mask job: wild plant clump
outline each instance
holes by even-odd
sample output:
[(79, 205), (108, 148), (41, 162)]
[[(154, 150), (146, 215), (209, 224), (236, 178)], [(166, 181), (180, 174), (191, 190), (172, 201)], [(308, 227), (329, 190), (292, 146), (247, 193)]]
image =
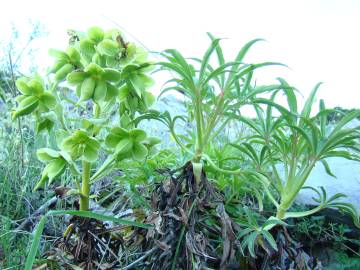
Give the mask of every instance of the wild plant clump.
[[(91, 187), (93, 183), (110, 171), (122, 160), (129, 159), (140, 161), (145, 159), (150, 149), (160, 141), (156, 138), (147, 136), (145, 131), (130, 123), (137, 113), (146, 111), (154, 101), (154, 97), (148, 90), (154, 82), (148, 74), (154, 65), (147, 60), (147, 53), (141, 48), (130, 42), (125, 41), (124, 36), (117, 30), (104, 31), (100, 28), (94, 27), (89, 29), (86, 33), (76, 32), (71, 36), (69, 47), (64, 51), (51, 49), (49, 54), (54, 57), (55, 61), (46, 78), (37, 75), (32, 78), (24, 77), (17, 80), (16, 85), (21, 94), (16, 99), (18, 106), (13, 112), (13, 118), (23, 117), (30, 114), (34, 116), (37, 132), (47, 132), (49, 139), (47, 147), (38, 149), (37, 154), (39, 160), (46, 164), (41, 177), (33, 190), (43, 189), (46, 185), (50, 186), (55, 178), (59, 177), (67, 171), (74, 184), (68, 194), (79, 195), (79, 211), (90, 211)], [(89, 251), (84, 251), (87, 255), (87, 263), (91, 265), (92, 253), (90, 244), (88, 244)], [(65, 237), (74, 231), (75, 222), (70, 225)], [(56, 139), (55, 143), (51, 139), (54, 135)], [(80, 254), (76, 254), (80, 258), (85, 257)], [(85, 237), (93, 239), (90, 235)]]
[[(12, 115), (16, 118), (32, 115), (36, 125), (36, 132), (47, 134), (47, 146), (37, 150), (38, 159), (46, 165), (34, 190), (50, 187), (60, 177), (71, 180), (66, 193), (78, 197), (79, 209), (51, 211), (40, 220), (26, 265), (31, 270), (47, 215), (73, 215), (63, 236), (47, 254), (52, 261), (63, 260), (63, 266), (77, 264), (88, 269), (106, 262), (108, 269), (116, 267), (147, 269), (265, 269), (291, 268), (309, 269), (317, 266), (318, 260), (292, 239), (287, 228), (287, 221), (312, 215), (327, 207), (339, 209), (351, 215), (356, 226), (360, 226), (356, 210), (351, 204), (339, 201), (345, 194), (336, 194), (328, 198), (325, 189), (310, 188), (319, 196), (313, 200), (318, 205), (304, 211), (293, 211), (294, 201), (317, 163), (321, 162), (328, 174), (334, 176), (326, 159), (336, 157), (360, 161), (358, 141), (360, 128), (347, 128), (348, 123), (360, 116), (360, 111), (356, 110), (346, 115), (337, 124), (329, 125), (328, 117), (334, 110), (326, 109), (324, 102), (320, 100), (318, 113), (311, 115), (319, 84), (312, 91), (303, 108), (299, 109), (295, 88), (280, 77), (274, 85), (258, 85), (255, 80), (257, 71), (270, 66), (285, 66), (277, 62), (247, 63), (245, 57), (252, 46), (261, 40), (252, 40), (242, 47), (233, 61), (225, 61), (219, 39), (209, 34), (211, 43), (201, 59), (184, 57), (178, 50), (170, 49), (160, 53), (161, 60), (155, 63), (148, 60), (147, 52), (135, 44), (127, 41), (119, 30), (104, 31), (96, 26), (83, 33), (72, 30), (68, 48), (64, 51), (49, 50), (55, 60), (46, 77), (19, 78), (15, 84), (21, 93), (16, 100), (18, 104)], [(98, 195), (91, 192), (94, 184), (117, 169), (131, 182), (140, 170), (147, 185), (131, 185), (131, 198), (138, 198), (140, 205), (130, 205), (133, 211), (141, 212), (142, 219), (131, 220), (95, 213), (90, 200), (96, 201)], [(150, 109), (156, 98), (148, 89), (155, 84), (149, 73), (155, 69), (159, 72), (170, 71), (171, 76), (159, 96), (174, 90), (182, 95), (186, 106), (186, 115), (172, 115), (168, 112)], [(158, 138), (149, 136), (139, 125), (144, 120), (157, 121), (165, 125), (180, 150), (157, 151), (154, 147), (162, 141)], [(246, 117), (242, 112), (244, 106), (251, 107), (256, 114), (255, 118)], [(64, 247), (70, 257), (60, 260), (57, 252)], [(104, 221), (119, 223), (121, 227), (108, 228)], [(276, 101), (279, 95), (284, 95), (287, 101), (285, 105)], [(182, 133), (176, 128), (186, 124), (188, 128)], [(127, 195), (109, 192), (123, 197), (129, 202)], [(242, 128), (236, 134), (233, 126)], [(134, 256), (129, 251), (129, 238)]]

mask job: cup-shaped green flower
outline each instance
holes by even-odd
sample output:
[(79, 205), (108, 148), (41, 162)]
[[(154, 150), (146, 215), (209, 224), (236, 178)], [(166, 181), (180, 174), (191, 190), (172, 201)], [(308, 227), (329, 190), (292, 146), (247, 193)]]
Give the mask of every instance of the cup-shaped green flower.
[(37, 156), (39, 160), (47, 164), (43, 170), (41, 178), (34, 188), (35, 191), (40, 188), (44, 188), (47, 181), (50, 185), (52, 183), (53, 179), (61, 175), (65, 171), (66, 167), (69, 167), (73, 174), (80, 174), (76, 166), (73, 162), (71, 158), (66, 152), (62, 151), (58, 151), (48, 148), (42, 148), (37, 151)]
[(79, 45), (80, 51), (83, 56), (89, 60), (91, 60), (94, 55), (96, 52), (96, 45), (102, 41), (105, 35), (104, 31), (101, 28), (97, 27), (93, 27), (88, 29), (87, 33), (87, 37), (81, 39)]
[(89, 136), (86, 131), (82, 130), (76, 130), (73, 134), (66, 138), (62, 143), (62, 149), (70, 155), (73, 160), (82, 159), (83, 161), (92, 162), (96, 161), (98, 156), (98, 152), (100, 147), (100, 143), (93, 137)]
[(105, 142), (108, 147), (114, 149), (115, 155), (120, 159), (128, 158), (132, 158), (138, 161), (144, 160), (148, 153), (148, 150), (144, 143), (146, 142), (147, 135), (143, 130), (136, 128), (131, 130), (127, 130), (120, 127), (116, 127), (111, 129), (109, 134), (106, 138)]
[(97, 45), (97, 49), (101, 55), (103, 55), (111, 57), (119, 56), (121, 52), (126, 48), (122, 47), (125, 45), (120, 42), (109, 38), (107, 38), (103, 40)]
[(149, 153), (149, 155), (154, 154), (156, 151), (155, 147), (156, 145), (161, 143), (161, 139), (158, 137), (152, 136), (150, 136), (146, 138), (143, 143), (147, 148)]
[(103, 68), (93, 63), (87, 66), (83, 71), (75, 71), (70, 73), (67, 77), (67, 81), (69, 84), (76, 85), (76, 93), (79, 98), (79, 102), (85, 101), (91, 99), (95, 102), (98, 103), (102, 101), (108, 101), (118, 95), (118, 88), (113, 84), (119, 81), (121, 77), (120, 72), (114, 69), (110, 68)]
[(79, 46), (82, 55), (87, 61), (88, 63), (92, 62), (102, 66), (117, 68), (124, 66), (132, 62), (145, 62), (147, 57), (147, 52), (137, 47), (134, 43), (126, 42), (125, 41), (120, 31), (116, 29), (113, 29), (106, 32), (96, 26), (88, 30), (87, 35), (80, 39)]
[(40, 80), (36, 79), (29, 79), (24, 77), (20, 78), (16, 81), (16, 85), (21, 94), (16, 99), (18, 105), (16, 109), (13, 113), (13, 117), (15, 118), (20, 116), (27, 115), (37, 110), (44, 112), (48, 111), (55, 108), (56, 104), (56, 99), (51, 93), (44, 90), (44, 85)]
[(153, 84), (153, 80), (145, 74), (154, 67), (149, 63), (145, 63), (141, 65), (131, 64), (127, 66), (122, 70), (121, 77), (125, 84), (120, 88), (119, 93), (119, 99), (123, 111), (129, 111), (133, 113), (137, 111), (144, 112), (154, 103), (155, 99), (153, 95), (149, 92), (145, 90), (149, 89)]
[(149, 107), (151, 107), (154, 102), (155, 102), (155, 98), (151, 93), (147, 91), (143, 91), (140, 96), (137, 94), (135, 90), (127, 85), (123, 85), (119, 90), (119, 99), (121, 106), (123, 109), (134, 113), (135, 112), (140, 111), (138, 112), (143, 112), (147, 111)]
[(55, 73), (55, 80), (59, 82), (60, 81), (64, 80), (69, 73), (78, 68), (82, 67), (80, 54), (74, 47), (69, 47), (65, 52), (53, 49), (49, 49), (49, 54), (55, 58), (56, 59), (54, 64), (50, 70), (50, 73)]
[(150, 77), (146, 75), (146, 73), (152, 70), (154, 66), (150, 63), (144, 63), (139, 65), (137, 64), (132, 64), (128, 65), (122, 70), (121, 77), (126, 83), (127, 86), (131, 89), (133, 89), (138, 96), (141, 97), (143, 92), (151, 87), (154, 83), (153, 79)]

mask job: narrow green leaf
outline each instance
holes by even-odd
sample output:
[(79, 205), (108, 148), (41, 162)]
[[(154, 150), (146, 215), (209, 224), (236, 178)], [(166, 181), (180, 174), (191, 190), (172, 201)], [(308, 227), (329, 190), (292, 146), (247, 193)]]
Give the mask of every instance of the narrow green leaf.
[(103, 221), (111, 221), (118, 224), (127, 225), (147, 229), (153, 227), (150, 225), (128, 220), (105, 215), (89, 211), (73, 210), (52, 210), (47, 213), (48, 216), (71, 215), (89, 218), (91, 218)]
[(266, 231), (262, 231), (262, 234), (270, 245), (271, 245), (272, 248), (277, 251), (278, 250), (277, 245), (274, 238), (273, 237), (269, 232), (265, 230)]
[(211, 44), (205, 53), (202, 59), (201, 64), (199, 75), (199, 80), (202, 81), (202, 80), (205, 76), (207, 67), (210, 60), (210, 58), (212, 54), (218, 45), (220, 40), (221, 39), (216, 39), (212, 40)]
[(325, 159), (322, 159), (321, 161), (327, 174), (335, 178), (337, 178), (333, 173), (331, 170), (329, 165)]
[(311, 110), (313, 103), (314, 103), (316, 94), (319, 88), (322, 83), (321, 82), (317, 84), (312, 91), (306, 101), (302, 111), (301, 114), (301, 118), (303, 118), (305, 119), (310, 117)]
[(33, 236), (32, 238), (30, 250), (25, 263), (25, 270), (31, 270), (33, 269), (33, 265), (36, 257), (37, 251), (38, 253), (40, 241), (44, 227), (46, 219), (46, 216), (42, 216), (39, 222), (33, 232)]

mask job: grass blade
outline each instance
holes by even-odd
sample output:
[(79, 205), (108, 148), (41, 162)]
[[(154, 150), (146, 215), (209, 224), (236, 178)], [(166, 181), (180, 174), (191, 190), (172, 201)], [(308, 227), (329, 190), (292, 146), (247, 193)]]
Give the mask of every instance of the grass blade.
[(51, 210), (53, 211), (49, 211), (47, 215), (55, 216), (58, 215), (65, 215), (67, 214), (72, 215), (89, 218), (92, 218), (103, 221), (112, 221), (112, 222), (124, 225), (128, 225), (136, 227), (143, 228), (147, 229), (153, 227), (150, 225), (141, 223), (114, 217), (100, 214), (89, 211), (71, 210)]
[(46, 219), (46, 216), (42, 216), (39, 223), (38, 224), (34, 230), (33, 235), (33, 237), (29, 253), (26, 260), (25, 265), (25, 270), (30, 270), (34, 269), (32, 267), (36, 257), (37, 252), (39, 247), (40, 241), (44, 227)]

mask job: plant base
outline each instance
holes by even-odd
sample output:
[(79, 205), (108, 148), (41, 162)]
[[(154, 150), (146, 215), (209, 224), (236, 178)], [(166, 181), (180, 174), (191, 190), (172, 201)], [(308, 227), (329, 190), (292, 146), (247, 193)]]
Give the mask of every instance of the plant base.
[(86, 270), (97, 269), (113, 269), (120, 263), (116, 255), (121, 245), (121, 239), (114, 239), (110, 232), (111, 230), (107, 229), (104, 223), (94, 219), (78, 217), (72, 217), (68, 228), (66, 237), (62, 237), (55, 242), (52, 249), (45, 253), (43, 257), (46, 258), (47, 268), (45, 269), (60, 269), (55, 267), (63, 267), (66, 269), (80, 269), (73, 266)]
[[(155, 225), (153, 229), (149, 230), (146, 236), (145, 250), (151, 250), (156, 249), (151, 256), (142, 262), (142, 267), (149, 269), (206, 269), (206, 267), (213, 269), (240, 269), (240, 264), (235, 261), (235, 254), (240, 252), (240, 244), (236, 239), (232, 221), (226, 213), (220, 192), (215, 189), (207, 179), (205, 173), (202, 171), (200, 184), (196, 183), (191, 162), (189, 162), (182, 169), (180, 174), (176, 178), (172, 173), (168, 173), (169, 179), (157, 186), (152, 196), (152, 200), (153, 214), (147, 218), (149, 222)], [(144, 269), (139, 265), (140, 269)]]

